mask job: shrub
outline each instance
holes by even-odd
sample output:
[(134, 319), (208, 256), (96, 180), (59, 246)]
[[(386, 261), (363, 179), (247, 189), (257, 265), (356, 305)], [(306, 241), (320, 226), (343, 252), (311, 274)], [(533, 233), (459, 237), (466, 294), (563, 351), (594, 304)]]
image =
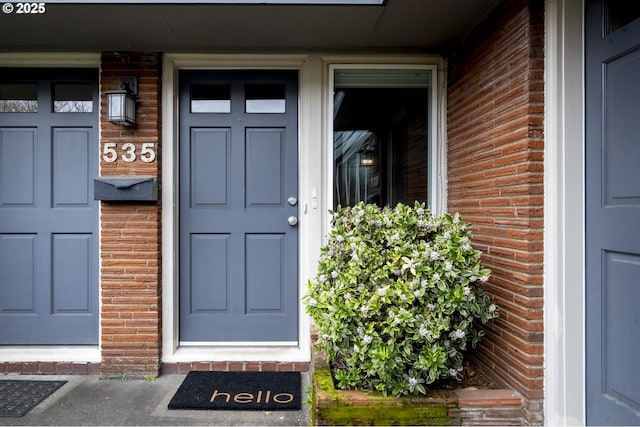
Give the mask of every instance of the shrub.
[(414, 207), (399, 204), (392, 209), (361, 203), (353, 207), (339, 208), (334, 212), (327, 244), (322, 249), (316, 277), (308, 282), (308, 291), (304, 303), (318, 330), (317, 347), (327, 353), (338, 389), (375, 389), (385, 394), (400, 395), (426, 393), (425, 386), (438, 380), (453, 377), (461, 380), (463, 355), (470, 347), (474, 347), (484, 333), (476, 327), (479, 321), (484, 323), (498, 315), (496, 307), (477, 284), (488, 279), (490, 271), (481, 267), (479, 251), (473, 249), (468, 224), (464, 224), (460, 216), (447, 214), (436, 217), (417, 201)]

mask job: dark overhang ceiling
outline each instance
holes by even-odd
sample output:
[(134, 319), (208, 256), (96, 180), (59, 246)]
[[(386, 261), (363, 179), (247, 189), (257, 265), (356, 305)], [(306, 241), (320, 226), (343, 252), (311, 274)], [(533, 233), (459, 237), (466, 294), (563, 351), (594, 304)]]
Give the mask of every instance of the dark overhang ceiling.
[(438, 51), (448, 43), (461, 37), (495, 5), (498, 0), (387, 0), (381, 5), (334, 4), (341, 2), (334, 0), (324, 4), (293, 4), (297, 2), (276, 0), (270, 4), (257, 4), (260, 0), (248, 0), (251, 4), (232, 4), (224, 1), (174, 2), (152, 2), (145, 0), (137, 2), (73, 1), (62, 2), (55, 0), (45, 3), (45, 13), (35, 14), (0, 13), (0, 51), (62, 51), (117, 50), (198, 51), (235, 51), (366, 50), (397, 49)]

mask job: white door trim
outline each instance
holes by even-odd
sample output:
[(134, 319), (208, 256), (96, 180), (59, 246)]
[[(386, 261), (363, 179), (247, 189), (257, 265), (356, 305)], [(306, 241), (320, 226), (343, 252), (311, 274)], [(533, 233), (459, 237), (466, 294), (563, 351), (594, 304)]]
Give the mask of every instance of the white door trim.
[(177, 101), (177, 70), (185, 69), (299, 69), (299, 198), (301, 209), (299, 227), (299, 296), (306, 292), (306, 278), (311, 276), (319, 249), (318, 239), (315, 235), (320, 228), (318, 210), (309, 209), (305, 211), (304, 206), (311, 206), (313, 197), (318, 197), (313, 188), (320, 188), (321, 165), (314, 161), (314, 152), (320, 145), (319, 132), (312, 132), (310, 128), (319, 127), (321, 115), (318, 96), (314, 93), (312, 68), (309, 64), (313, 62), (307, 55), (205, 54), (169, 54), (164, 54), (162, 92), (163, 117), (162, 140), (162, 180), (163, 184), (162, 213), (163, 319), (162, 362), (221, 361), (282, 361), (293, 362), (310, 360), (310, 321), (300, 300), (299, 312), (298, 341), (294, 343), (272, 343), (265, 345), (258, 343), (238, 343), (234, 346), (227, 343), (180, 346), (179, 340), (178, 263), (178, 206), (177, 183), (178, 175), (177, 147), (179, 127)]
[(544, 349), (545, 354), (544, 399), (545, 425), (585, 425), (585, 347), (584, 280), (584, 113), (583, 0), (551, 0), (546, 2), (545, 79), (545, 156), (544, 269)]

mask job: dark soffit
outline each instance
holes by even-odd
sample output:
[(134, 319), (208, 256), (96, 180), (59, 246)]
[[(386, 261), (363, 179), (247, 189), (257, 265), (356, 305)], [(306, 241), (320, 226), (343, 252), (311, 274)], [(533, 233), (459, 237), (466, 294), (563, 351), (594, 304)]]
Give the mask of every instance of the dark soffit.
[(139, 1), (134, 3), (94, 1), (85, 2), (51, 0), (45, 4), (46, 13), (25, 15), (0, 13), (0, 51), (79, 51), (124, 50), (181, 51), (247, 51), (418, 49), (436, 51), (451, 41), (464, 36), (499, 0), (387, 0), (381, 5), (345, 4), (299, 4), (272, 4), (234, 4), (223, 4), (219, 2), (162, 2)]

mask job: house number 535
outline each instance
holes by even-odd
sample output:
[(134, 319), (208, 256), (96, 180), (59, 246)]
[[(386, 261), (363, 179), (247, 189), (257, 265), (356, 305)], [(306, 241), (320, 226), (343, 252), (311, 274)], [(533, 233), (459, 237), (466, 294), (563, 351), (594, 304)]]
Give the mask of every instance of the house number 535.
[(102, 153), (104, 161), (110, 163), (117, 161), (119, 156), (123, 161), (128, 163), (133, 162), (139, 157), (142, 162), (149, 163), (153, 162), (156, 158), (155, 143), (142, 143), (139, 155), (136, 151), (136, 146), (132, 143), (125, 143), (120, 148), (120, 157), (118, 151), (118, 147), (116, 143), (105, 143), (103, 146), (103, 151)]

